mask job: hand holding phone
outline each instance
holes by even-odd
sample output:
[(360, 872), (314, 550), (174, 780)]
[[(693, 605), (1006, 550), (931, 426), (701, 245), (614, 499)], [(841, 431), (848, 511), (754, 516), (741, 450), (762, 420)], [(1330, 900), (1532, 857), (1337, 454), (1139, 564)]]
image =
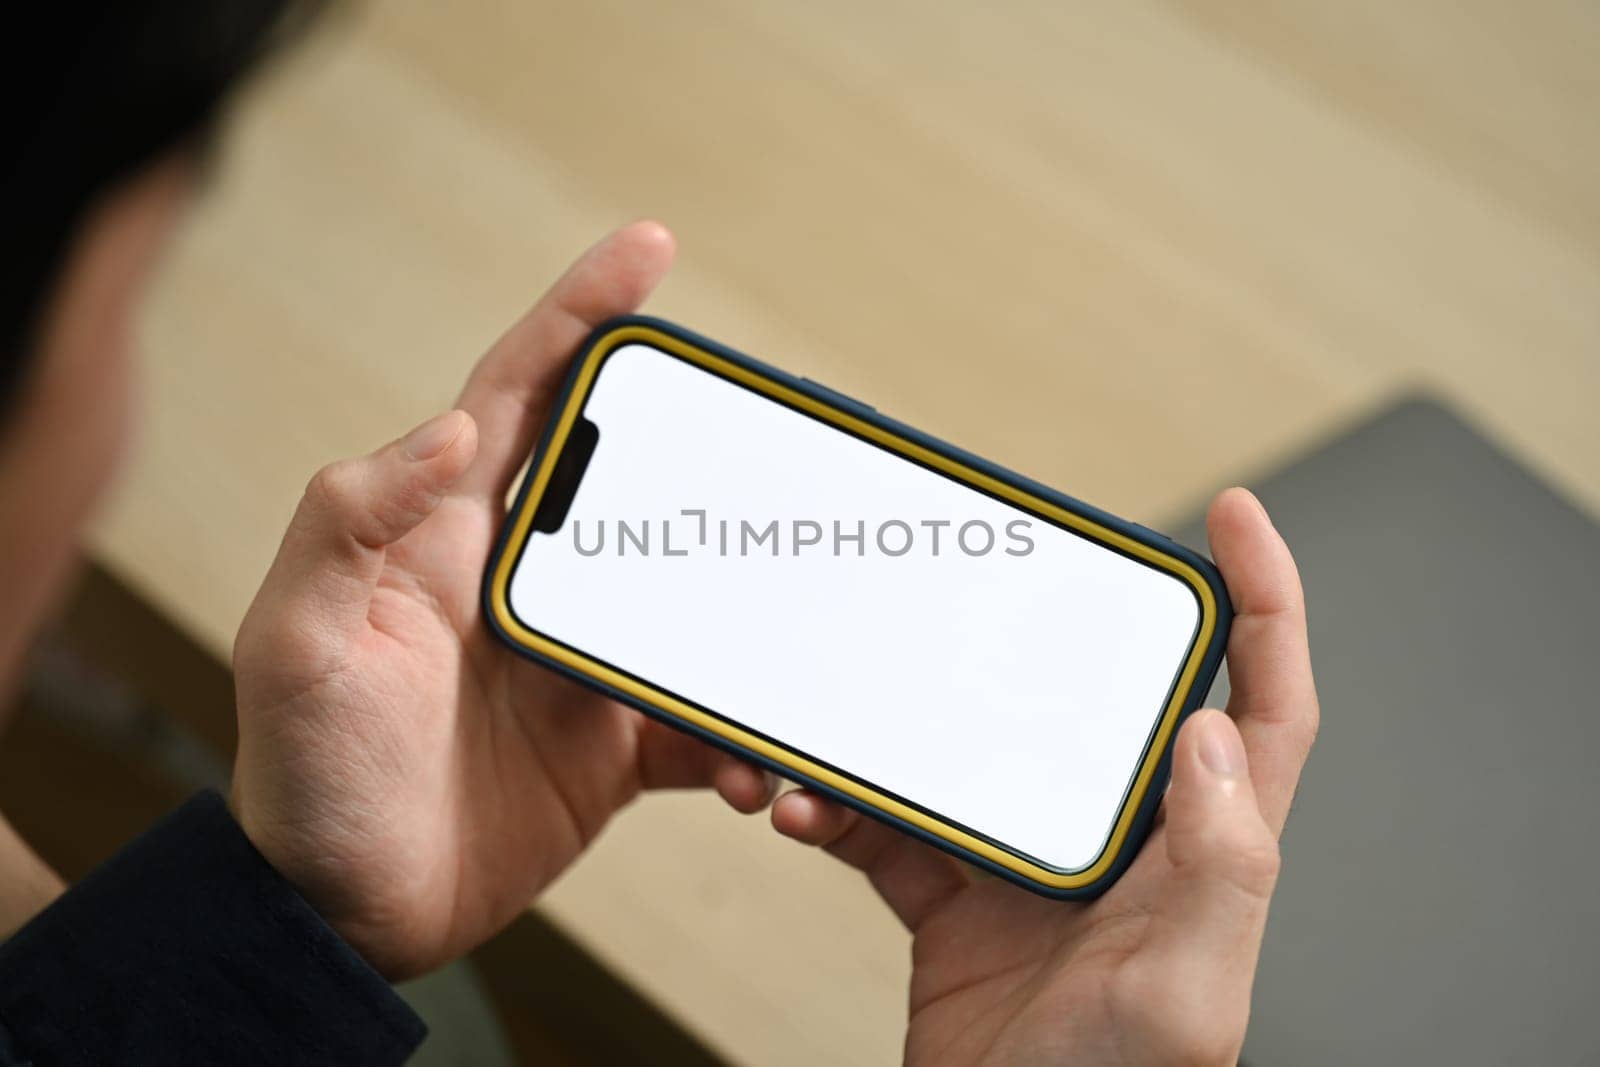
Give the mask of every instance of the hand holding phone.
[[(741, 811), (765, 806), (764, 786), (748, 765), (500, 650), (479, 612), (479, 583), (511, 479), (555, 411), (560, 384), (588, 331), (609, 316), (632, 310), (667, 270), (673, 243), (661, 226), (638, 223), (592, 248), (476, 366), (453, 415), (414, 438), (332, 465), (314, 480), (235, 645), (241, 743), (230, 804), (258, 848), (382, 972), (398, 978), (454, 958), (500, 927), (574, 858), (607, 818), (641, 788), (712, 785)], [(1114, 1040), (1124, 1050), (1197, 1034), (1209, 1018), (1243, 1031), (1239, 995), (1252, 975), (1260, 894), (1195, 891), (1267, 869), (1219, 836), (1220, 849), (1185, 851), (1177, 808), (1114, 891), (1089, 904), (1064, 904), (1023, 893), (891, 828), (838, 806), (821, 791), (790, 793), (773, 811), (778, 828), (858, 864), (918, 935), (910, 1058), (956, 1062), (1030, 1046), (1063, 1049), (1069, 1037)], [(1270, 829), (1279, 830), (1316, 718), (1294, 567), (1259, 510), (1236, 502), (1213, 514), (1213, 547), (1242, 612), (1232, 645), (1233, 716), (1241, 725), (1256, 796)], [(1120, 1014), (1086, 1019), (1115, 987)], [(1183, 797), (1185, 762), (1181, 745), (1173, 800)]]
[(1293, 559), (1256, 499), (1235, 488), (1214, 501), (1207, 523), (1212, 548), (1238, 611), (1229, 646), (1231, 695), (1226, 713), (1197, 712), (1179, 733), (1163, 820), (1125, 876), (1103, 896), (1090, 902), (1064, 905), (1034, 897), (998, 880), (981, 878), (947, 855), (810, 791), (797, 790), (778, 799), (771, 815), (777, 830), (859, 869), (915, 937), (906, 1063), (951, 1065), (1050, 1062), (1235, 1064), (1245, 1036), (1256, 966), (1278, 864), (1277, 842), (1319, 722), (1300, 584)]
[(598, 321), (634, 309), (665, 273), (674, 253), (671, 236), (656, 223), (625, 226), (590, 249), (476, 365), (452, 411), (367, 455), (336, 461), (312, 478), (276, 558), (241, 627), (234, 650), (240, 740), (230, 803), (256, 847), (367, 960), (392, 979), (422, 973), (464, 954), (505, 925), (580, 854), (614, 812), (643, 789), (713, 786), (741, 809), (764, 804), (761, 776), (748, 766), (505, 652), (479, 615), (481, 578), (510, 486), (538, 435), (571, 356)]

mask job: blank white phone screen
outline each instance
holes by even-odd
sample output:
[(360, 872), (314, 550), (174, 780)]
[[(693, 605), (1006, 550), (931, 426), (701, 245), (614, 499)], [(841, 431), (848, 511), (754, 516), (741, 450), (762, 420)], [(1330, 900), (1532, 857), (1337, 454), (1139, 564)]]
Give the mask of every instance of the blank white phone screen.
[(553, 533), (532, 533), (510, 582), (510, 607), (525, 626), (769, 739), (1056, 869), (1080, 870), (1098, 859), (1199, 626), (1195, 592), (1178, 579), (646, 344), (627, 344), (603, 361), (581, 415), (599, 428), (597, 442), (564, 521)]

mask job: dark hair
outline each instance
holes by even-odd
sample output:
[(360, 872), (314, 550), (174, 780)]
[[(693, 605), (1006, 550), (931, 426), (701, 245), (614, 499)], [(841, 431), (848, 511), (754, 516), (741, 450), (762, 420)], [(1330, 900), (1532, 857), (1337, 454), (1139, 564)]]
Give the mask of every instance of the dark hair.
[(118, 0), (32, 5), (5, 36), (10, 69), (27, 72), (19, 92), (7, 103), (2, 135), (14, 154), (6, 166), (0, 210), (6, 217), (4, 282), (0, 284), (0, 415), (22, 379), (37, 328), (78, 227), (97, 200), (138, 171), (203, 134), (228, 90), (248, 71), (290, 21), (291, 0)]

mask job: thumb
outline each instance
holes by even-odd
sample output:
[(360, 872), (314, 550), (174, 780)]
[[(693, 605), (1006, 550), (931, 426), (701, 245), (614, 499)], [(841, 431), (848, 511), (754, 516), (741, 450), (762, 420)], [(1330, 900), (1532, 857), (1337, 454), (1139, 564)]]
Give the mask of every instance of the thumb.
[(1230, 717), (1216, 710), (1202, 710), (1186, 723), (1175, 746), (1172, 783), (1167, 795), (1167, 847), (1174, 874), (1156, 907), (1162, 928), (1155, 932), (1171, 941), (1166, 951), (1193, 956), (1197, 961), (1248, 960), (1252, 973), (1279, 867), (1278, 844), (1259, 810), (1240, 733)]
[(435, 416), (400, 439), (366, 456), (338, 461), (322, 469), (310, 480), (263, 587), (263, 594), (313, 605), (320, 620), (346, 634), (365, 622), (370, 602), (383, 568), (386, 549), (426, 520), (471, 462), (477, 447), (476, 425), (467, 413), (457, 410)]
[(1184, 726), (1175, 745), (1172, 783), (1166, 798), (1166, 834), (1171, 873), (1155, 902), (1136, 966), (1147, 994), (1155, 993), (1171, 1009), (1167, 1023), (1201, 1044), (1209, 1037), (1226, 1044), (1242, 1035), (1271, 895), (1279, 869), (1278, 843), (1259, 810), (1240, 733), (1230, 717), (1213, 709), (1197, 712)]

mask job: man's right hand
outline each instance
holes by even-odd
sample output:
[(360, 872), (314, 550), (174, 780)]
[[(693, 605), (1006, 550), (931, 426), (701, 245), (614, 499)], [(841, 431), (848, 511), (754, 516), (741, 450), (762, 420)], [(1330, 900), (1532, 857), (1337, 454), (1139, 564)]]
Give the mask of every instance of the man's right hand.
[(975, 872), (939, 851), (804, 790), (788, 793), (774, 805), (772, 820), (781, 833), (825, 849), (861, 870), (914, 935), (908, 1064), (1233, 1064), (1244, 1040), (1257, 959), (1279, 863), (1278, 838), (1319, 721), (1300, 582), (1289, 551), (1254, 496), (1236, 488), (1217, 498), (1207, 519), (1212, 549), (1237, 611), (1228, 651), (1232, 695), (1226, 712), (1198, 711), (1180, 731), (1161, 821), (1124, 877), (1097, 901), (1079, 904), (1051, 901)]

